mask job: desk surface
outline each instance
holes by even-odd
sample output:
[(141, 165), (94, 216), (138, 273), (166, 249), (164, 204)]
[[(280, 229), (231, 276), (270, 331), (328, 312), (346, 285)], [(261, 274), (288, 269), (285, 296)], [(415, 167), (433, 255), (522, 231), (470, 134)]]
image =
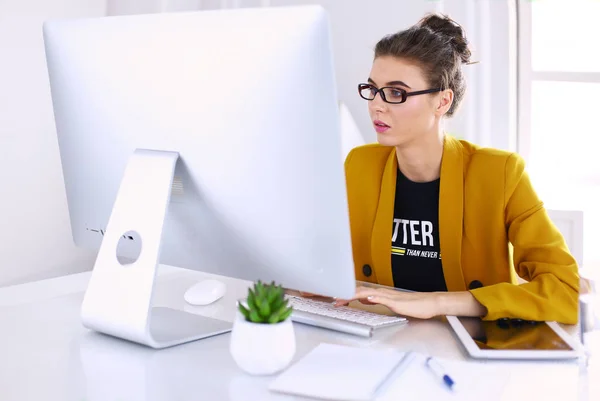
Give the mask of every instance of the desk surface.
[[(163, 350), (155, 350), (88, 331), (81, 324), (79, 318), (80, 307), (90, 272), (0, 289), (0, 400), (92, 401), (185, 400), (296, 400), (300, 398), (268, 392), (267, 387), (273, 377), (251, 377), (240, 371), (229, 354), (230, 333)], [(390, 347), (427, 353), (439, 357), (465, 360), (466, 356), (447, 324), (441, 320), (418, 321), (412, 319), (409, 324), (367, 339), (295, 323), (297, 343), (296, 361), (321, 342), (344, 344), (365, 347)], [(500, 364), (506, 369), (509, 379), (497, 399), (510, 400), (558, 399), (563, 400), (600, 400), (599, 380), (581, 380), (579, 365), (574, 362), (489, 362)], [(192, 284), (211, 275), (166, 267), (161, 267), (155, 293), (155, 305), (172, 307), (233, 322), (236, 300), (244, 296), (249, 283), (219, 276), (228, 285), (226, 295), (215, 304), (194, 308), (183, 301), (183, 293)], [(587, 377), (600, 378), (600, 370), (593, 360)]]

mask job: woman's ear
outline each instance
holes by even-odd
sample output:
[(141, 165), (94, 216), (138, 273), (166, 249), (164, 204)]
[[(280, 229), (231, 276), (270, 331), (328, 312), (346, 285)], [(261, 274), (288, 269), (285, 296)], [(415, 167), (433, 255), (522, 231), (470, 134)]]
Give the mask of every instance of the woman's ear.
[(436, 115), (440, 116), (440, 117), (446, 114), (452, 105), (454, 97), (453, 91), (451, 89), (447, 89), (439, 93), (438, 102), (436, 110)]

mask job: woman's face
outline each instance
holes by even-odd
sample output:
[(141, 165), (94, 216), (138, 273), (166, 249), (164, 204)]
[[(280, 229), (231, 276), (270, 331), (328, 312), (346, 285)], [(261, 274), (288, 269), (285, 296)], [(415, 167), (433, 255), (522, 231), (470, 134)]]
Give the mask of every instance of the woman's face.
[[(380, 144), (387, 146), (401, 146), (420, 141), (427, 135), (438, 135), (437, 123), (449, 106), (440, 108), (447, 93), (438, 93), (408, 96), (406, 102), (398, 104), (392, 104), (384, 102), (380, 92), (373, 100), (368, 102), (368, 107), (373, 126), (377, 133), (377, 139)], [(369, 83), (377, 88), (388, 87), (403, 89), (408, 92), (431, 89), (425, 78), (419, 65), (411, 61), (390, 56), (382, 56), (375, 59), (373, 63), (369, 79)]]

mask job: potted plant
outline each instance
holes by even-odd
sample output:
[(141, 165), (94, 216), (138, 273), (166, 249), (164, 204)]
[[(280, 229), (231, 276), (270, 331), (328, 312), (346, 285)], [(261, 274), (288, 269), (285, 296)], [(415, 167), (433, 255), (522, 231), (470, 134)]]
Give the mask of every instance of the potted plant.
[(238, 302), (237, 316), (232, 329), (230, 347), (230, 351), (234, 360), (241, 369), (253, 375), (266, 375), (273, 374), (282, 370), (291, 362), (296, 351), (295, 336), (291, 318), (292, 308), (285, 297), (283, 288), (272, 283), (267, 285), (258, 280), (248, 291), (246, 302)]

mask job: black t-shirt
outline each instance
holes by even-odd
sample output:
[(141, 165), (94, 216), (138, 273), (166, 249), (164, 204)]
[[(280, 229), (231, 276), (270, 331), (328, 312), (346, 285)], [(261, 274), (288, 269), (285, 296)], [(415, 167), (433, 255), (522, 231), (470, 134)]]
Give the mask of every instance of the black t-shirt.
[(438, 212), (440, 179), (424, 183), (418, 183), (411, 181), (398, 169), (397, 176), (391, 251), (393, 280), (395, 287), (423, 292), (442, 291), (447, 291), (442, 266), (440, 251)]

